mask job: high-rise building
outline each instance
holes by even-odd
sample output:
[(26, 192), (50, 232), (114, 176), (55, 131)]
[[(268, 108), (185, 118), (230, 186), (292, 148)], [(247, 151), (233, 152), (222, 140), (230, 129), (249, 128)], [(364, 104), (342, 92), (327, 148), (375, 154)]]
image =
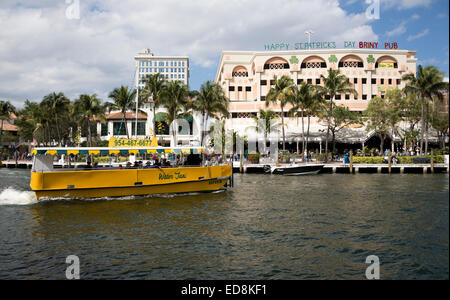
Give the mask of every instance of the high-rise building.
[(145, 49), (135, 56), (137, 74), (136, 79), (136, 86), (140, 88), (144, 88), (144, 83), (142, 79), (146, 76), (158, 73), (164, 78), (169, 81), (182, 81), (185, 85), (189, 85), (189, 58), (186, 56), (155, 56), (149, 49)]

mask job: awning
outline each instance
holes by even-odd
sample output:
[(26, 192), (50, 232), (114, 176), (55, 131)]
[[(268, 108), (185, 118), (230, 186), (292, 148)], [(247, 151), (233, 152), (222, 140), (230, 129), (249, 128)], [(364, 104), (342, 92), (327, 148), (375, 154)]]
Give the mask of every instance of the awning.
[(181, 153), (188, 154), (200, 154), (204, 152), (204, 149), (200, 147), (192, 147), (184, 148), (180, 147), (176, 148), (167, 148), (153, 147), (155, 148), (138, 149), (134, 148), (132, 149), (116, 148), (114, 149), (110, 148), (102, 149), (90, 149), (86, 150), (78, 149), (56, 149), (36, 148), (32, 150), (32, 155), (71, 155), (69, 154), (76, 155), (98, 155), (102, 156), (107, 155), (115, 155), (119, 154), (126, 155), (144, 154), (167, 153), (173, 153), (177, 154)]
[(166, 113), (160, 112), (155, 115), (154, 120), (156, 122), (165, 122), (168, 118), (168, 114)]

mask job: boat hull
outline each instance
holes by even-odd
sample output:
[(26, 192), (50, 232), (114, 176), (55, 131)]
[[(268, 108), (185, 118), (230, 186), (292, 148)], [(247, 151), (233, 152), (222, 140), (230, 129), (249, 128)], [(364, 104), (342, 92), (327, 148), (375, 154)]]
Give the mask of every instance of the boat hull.
[(310, 164), (306, 165), (298, 165), (282, 167), (274, 167), (271, 172), (273, 174), (290, 176), (309, 175), (317, 174), (323, 169), (324, 165), (316, 164)]
[(198, 167), (139, 169), (105, 170), (97, 170), (75, 171), (70, 170), (46, 172), (32, 172), (30, 186), (35, 193), (37, 199), (44, 198), (57, 198), (61, 197), (74, 198), (90, 198), (117, 197), (141, 195), (168, 194), (195, 192), (206, 192), (217, 191), (225, 185), (231, 175), (231, 166), (227, 165), (220, 166)]

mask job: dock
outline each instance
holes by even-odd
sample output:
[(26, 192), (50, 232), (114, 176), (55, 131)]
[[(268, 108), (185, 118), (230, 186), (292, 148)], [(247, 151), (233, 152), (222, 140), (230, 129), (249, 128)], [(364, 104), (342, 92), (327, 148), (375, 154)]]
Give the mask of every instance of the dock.
[[(361, 173), (396, 174), (420, 174), (443, 173), (449, 173), (449, 167), (444, 164), (434, 164), (434, 167), (430, 164), (399, 164), (390, 166), (390, 173), (388, 164), (352, 164), (354, 165), (339, 163), (326, 163), (321, 173), (326, 174), (357, 174)], [(233, 172), (237, 173), (260, 174), (264, 174), (264, 164), (248, 164), (244, 163), (241, 168), (239, 160), (238, 161), (233, 162)], [(0, 163), (0, 168), (9, 168), (32, 169), (32, 161), (4, 161)], [(76, 166), (83, 167), (86, 165), (83, 161), (76, 163), (72, 163), (72, 167)], [(105, 167), (109, 166), (109, 163), (99, 163), (97, 167)], [(56, 163), (54, 165), (55, 168), (62, 168), (66, 166)]]
[[(399, 164), (390, 166), (387, 164), (352, 164), (354, 165), (339, 163), (326, 163), (321, 173), (324, 174), (357, 174), (361, 173), (384, 174), (420, 174), (443, 173), (449, 173), (449, 167), (444, 164), (434, 164), (433, 166), (430, 164)], [(241, 168), (240, 162), (233, 162), (233, 172), (238, 173), (247, 173), (260, 174), (264, 173), (264, 164), (243, 164)], [(281, 167), (284, 164), (280, 164)]]

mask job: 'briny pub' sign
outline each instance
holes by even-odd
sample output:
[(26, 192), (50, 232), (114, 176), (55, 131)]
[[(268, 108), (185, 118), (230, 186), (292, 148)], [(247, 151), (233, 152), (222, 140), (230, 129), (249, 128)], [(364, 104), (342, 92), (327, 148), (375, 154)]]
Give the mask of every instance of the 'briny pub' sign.
[[(330, 41), (326, 41), (324, 42), (309, 42), (303, 43), (299, 42), (295, 43), (287, 43), (283, 42), (279, 43), (270, 43), (264, 45), (264, 51), (276, 51), (299, 50), (306, 50), (329, 49), (336, 49), (338, 46), (336, 42)], [(398, 42), (386, 42), (382, 43), (377, 41), (372, 42), (364, 41), (343, 41), (343, 48), (350, 49), (387, 49), (391, 50), (398, 49)]]

